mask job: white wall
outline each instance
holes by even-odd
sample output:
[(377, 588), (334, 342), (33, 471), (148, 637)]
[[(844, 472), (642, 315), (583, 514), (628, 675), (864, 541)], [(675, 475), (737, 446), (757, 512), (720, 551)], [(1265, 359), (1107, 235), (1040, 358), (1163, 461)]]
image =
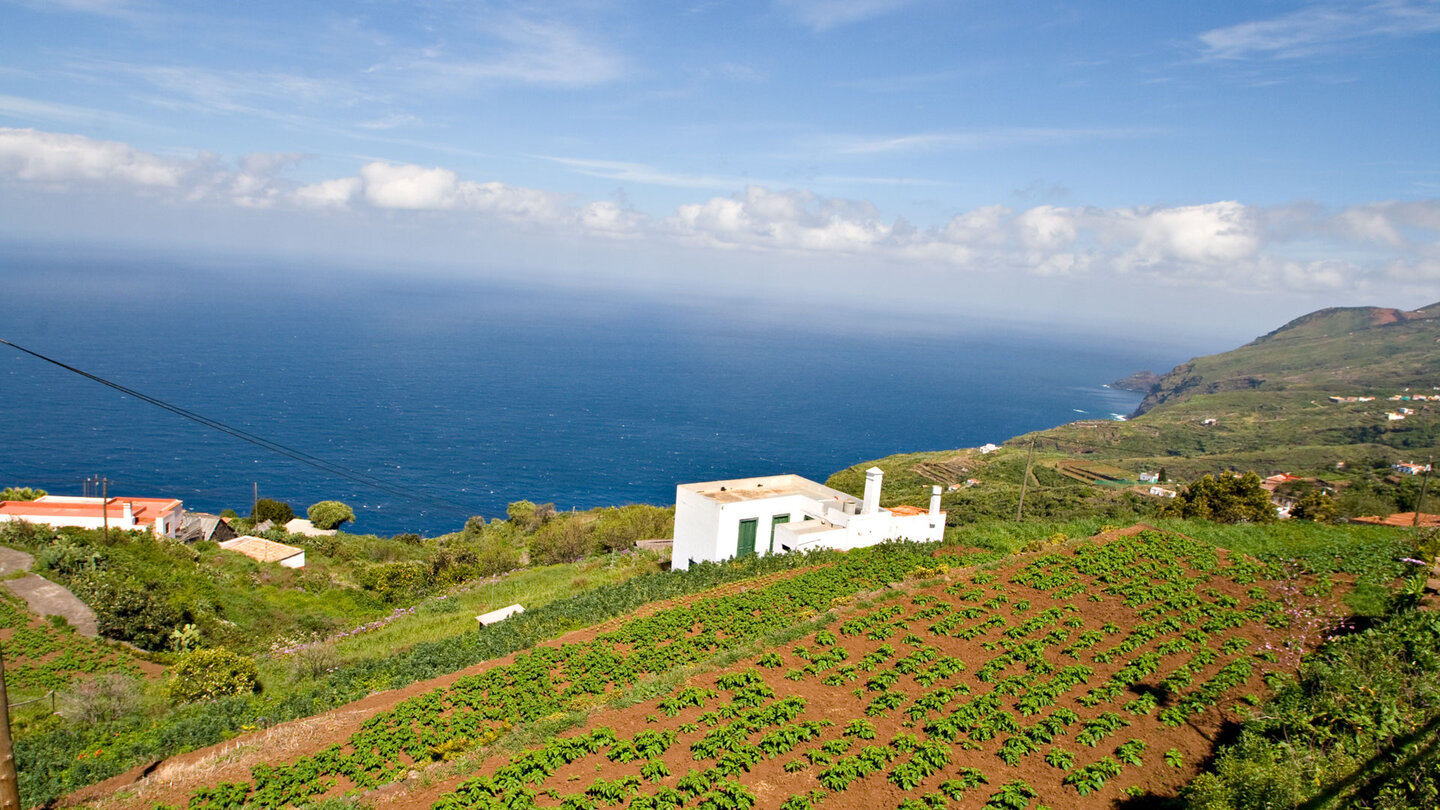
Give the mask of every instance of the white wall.
[(792, 522), (802, 521), (806, 513), (819, 514), (819, 504), (807, 496), (795, 494), (753, 499), (721, 504), (703, 495), (678, 487), (677, 492), (674, 543), (672, 549), (672, 570), (687, 570), (691, 562), (716, 561), (734, 558), (737, 554), (740, 521), (756, 518), (756, 554), (769, 554), (773, 516), (788, 515)]

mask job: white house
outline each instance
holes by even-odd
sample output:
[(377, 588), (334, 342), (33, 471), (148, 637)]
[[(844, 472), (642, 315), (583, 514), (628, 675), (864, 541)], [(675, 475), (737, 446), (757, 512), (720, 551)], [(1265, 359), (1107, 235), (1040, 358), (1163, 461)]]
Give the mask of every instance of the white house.
[(881, 507), (879, 503), (883, 471), (875, 467), (867, 470), (863, 500), (794, 474), (677, 485), (672, 568), (683, 571), (695, 562), (724, 560), (744, 556), (823, 548), (846, 550), (877, 544), (888, 539), (927, 541), (943, 539), (945, 515), (940, 509), (940, 487), (933, 486), (929, 510), (909, 506)]
[(1150, 495), (1158, 497), (1171, 498), (1176, 498), (1178, 493), (1174, 490), (1163, 487), (1156, 485), (1158, 486), (1151, 486), (1148, 491)]
[(1142, 483), (1159, 483), (1159, 472), (1142, 472), (1139, 476), (1139, 481)]
[(183, 508), (181, 500), (166, 498), (131, 498), (115, 497), (107, 498), (46, 495), (31, 501), (0, 501), (0, 521), (19, 520), (59, 527), (73, 527), (91, 529), (111, 528), (125, 530), (147, 529), (159, 536), (177, 538), (183, 523)]

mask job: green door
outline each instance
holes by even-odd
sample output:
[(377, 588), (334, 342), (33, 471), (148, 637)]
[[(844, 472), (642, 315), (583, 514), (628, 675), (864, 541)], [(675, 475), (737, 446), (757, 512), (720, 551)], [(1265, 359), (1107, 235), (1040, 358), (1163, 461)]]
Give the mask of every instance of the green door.
[(737, 557), (743, 557), (755, 554), (755, 546), (757, 531), (758, 519), (747, 519), (739, 521), (739, 531), (737, 547)]
[(778, 525), (784, 524), (790, 522), (790, 514), (783, 514), (781, 515), (775, 515), (772, 519), (770, 542), (770, 552), (775, 554), (775, 530)]

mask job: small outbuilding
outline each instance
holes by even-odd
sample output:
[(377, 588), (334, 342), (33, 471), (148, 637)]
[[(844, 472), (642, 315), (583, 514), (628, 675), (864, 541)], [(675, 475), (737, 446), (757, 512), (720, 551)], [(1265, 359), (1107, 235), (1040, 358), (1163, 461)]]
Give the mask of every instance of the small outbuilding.
[(477, 616), (476, 619), (481, 627), (485, 627), (497, 623), (517, 614), (525, 612), (523, 606), (518, 603)]
[(217, 543), (236, 538), (238, 534), (223, 517), (215, 514), (185, 511), (183, 516), (181, 528), (176, 539), (188, 543), (203, 541), (213, 541)]
[(305, 564), (304, 549), (253, 536), (246, 535), (219, 543), (221, 549), (239, 553), (261, 562), (272, 562), (288, 568), (302, 569)]

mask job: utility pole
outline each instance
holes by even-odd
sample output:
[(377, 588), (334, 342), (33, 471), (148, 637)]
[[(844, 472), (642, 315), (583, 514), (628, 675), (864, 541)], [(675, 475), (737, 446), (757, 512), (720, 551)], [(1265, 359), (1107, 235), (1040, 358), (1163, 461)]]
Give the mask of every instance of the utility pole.
[(251, 514), (254, 515), (256, 506), (258, 506), (258, 481), (253, 482), (253, 489), (252, 510)]
[(1424, 498), (1428, 487), (1428, 482), (1433, 464), (1433, 454), (1427, 461), (1427, 466), (1420, 493), (1416, 503), (1412, 523), (1412, 529), (1418, 528), (1418, 523), (1420, 516)]
[(5, 687), (3, 655), (0, 655), (0, 810), (20, 810), (21, 806), (18, 788), (18, 780), (11, 739), (8, 700)]
[(1027, 461), (1022, 480), (1016, 519), (1017, 523), (1021, 521), (1023, 516), (1023, 506), (1029, 478), (1031, 473), (1031, 468), (1035, 446), (1035, 440), (1032, 438), (1027, 456)]
[(108, 478), (101, 478), (102, 521), (105, 535), (108, 541), (109, 536), (108, 529)]

